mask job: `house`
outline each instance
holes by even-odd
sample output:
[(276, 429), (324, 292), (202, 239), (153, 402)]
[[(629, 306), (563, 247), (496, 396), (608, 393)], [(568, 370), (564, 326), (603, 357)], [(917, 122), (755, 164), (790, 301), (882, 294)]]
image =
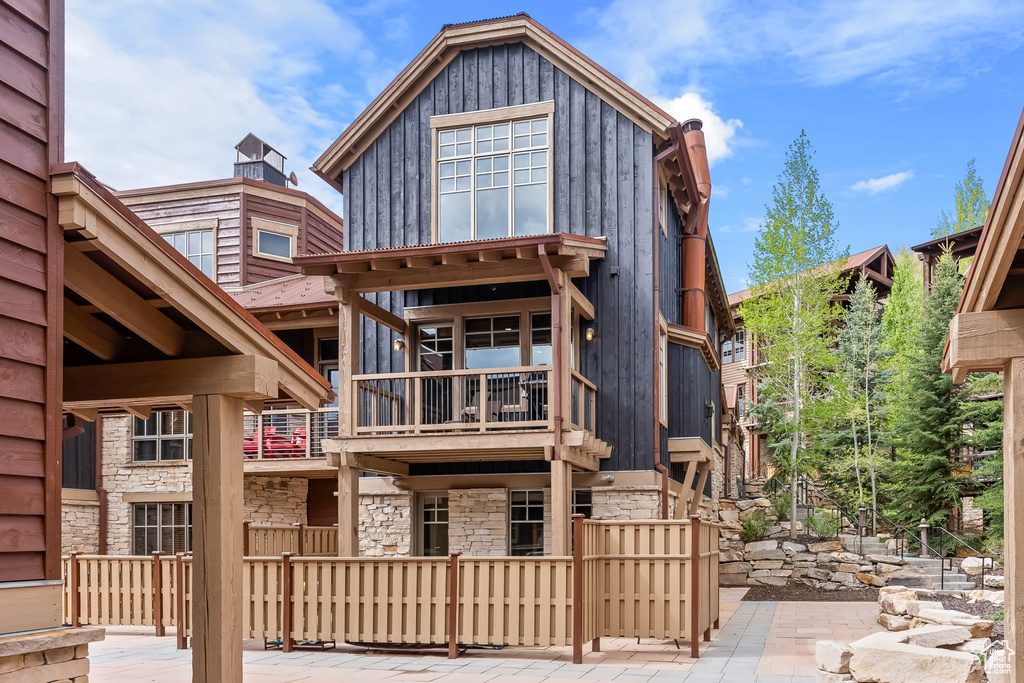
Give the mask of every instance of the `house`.
[(983, 225), (970, 229), (939, 238), (911, 247), (911, 250), (917, 254), (923, 265), (923, 277), (924, 295), (926, 299), (934, 277), (933, 275), (936, 263), (947, 249), (959, 261), (963, 259), (973, 257), (978, 247)]
[[(313, 170), (344, 195), (345, 250), (295, 258), (305, 276), (329, 279), (330, 296), (315, 304), (337, 320), (338, 436), (323, 445), (336, 472), (339, 554), (567, 555), (571, 511), (607, 518), (670, 518), (696, 514), (713, 490), (721, 490), (722, 395), (718, 341), (733, 336), (733, 325), (707, 224), (710, 178), (700, 121), (678, 122), (524, 13), (510, 17), (446, 26), (316, 161)], [(252, 287), (251, 310), (268, 317), (272, 285)], [(314, 289), (311, 279), (277, 284), (283, 296)]]
[(1024, 490), (1024, 471), (1020, 467), (1024, 453), (1024, 214), (1021, 201), (1024, 196), (1024, 118), (1022, 114), (1012, 141), (1005, 165), (981, 234), (956, 315), (952, 321), (943, 367), (952, 373), (955, 382), (963, 382), (968, 372), (999, 371), (1004, 375), (1004, 508), (1005, 544), (1004, 567), (1007, 578), (1005, 598), (1006, 628), (1006, 648), (1009, 653), (1009, 681), (1024, 681), (1024, 659), (1011, 653), (1024, 651), (1024, 633), (1019, 622), (1022, 602), (1021, 581), (1024, 547), (1018, 537), (1024, 525), (1024, 508), (1017, 503), (1016, 496)]
[(88, 643), (103, 639), (102, 629), (64, 628), (61, 544), (61, 442), (82, 431), (80, 420), (93, 421), (104, 411), (132, 412), (144, 416), (167, 407), (187, 407), (194, 416), (196, 514), (193, 598), (195, 613), (194, 681), (241, 681), (241, 486), (241, 472), (228, 457), (242, 449), (242, 405), (255, 406), (268, 399), (286, 399), (314, 410), (332, 395), (327, 382), (142, 222), (84, 168), (64, 161), (63, 3), (42, 1), (0, 6), (0, 59), (0, 176), (0, 284), (4, 291), (0, 308), (0, 363), (3, 367), (0, 431), (0, 669), (12, 680), (79, 680), (88, 676)]
[[(288, 187), (283, 155), (250, 133), (236, 147), (237, 157), (232, 178), (110, 193), (216, 285), (218, 291), (241, 291), (244, 285), (294, 276), (300, 269), (291, 260), (298, 253), (331, 252), (342, 248), (342, 219), (307, 193)], [(191, 551), (193, 419), (182, 405), (168, 410), (107, 414), (94, 422), (82, 422), (83, 433), (64, 442), (62, 506), (64, 514), (63, 549), (88, 553), (145, 555), (158, 550), (169, 553)], [(248, 475), (244, 478), (245, 518), (259, 522), (305, 522), (286, 511), (289, 498), (299, 500), (291, 480)], [(314, 447), (325, 433), (312, 429), (306, 435), (282, 425), (272, 442), (292, 454), (297, 438)], [(246, 411), (243, 449), (237, 456), (262, 454), (262, 439), (257, 446), (254, 423), (265, 418)], [(285, 415), (307, 415), (311, 412), (288, 403), (285, 410), (271, 404), (269, 421), (286, 419)], [(316, 407), (315, 414), (329, 415), (332, 409)], [(260, 463), (246, 461), (246, 475)], [(287, 331), (277, 335), (288, 339)]]
[[(757, 389), (752, 370), (759, 362), (755, 340), (748, 339), (739, 308), (742, 303), (754, 296), (749, 288), (729, 295), (729, 304), (735, 324), (735, 332), (733, 336), (724, 340), (721, 347), (722, 369), (722, 382), (728, 392), (735, 392), (739, 424), (745, 433), (745, 459), (739, 464), (744, 477), (753, 478), (764, 476), (769, 461), (761, 458), (765, 447), (765, 434), (759, 433), (756, 421), (749, 415), (749, 404), (757, 402)], [(843, 277), (848, 279), (848, 287), (846, 292), (837, 296), (835, 301), (844, 302), (849, 300), (861, 274), (865, 275), (874, 285), (879, 301), (883, 304), (892, 287), (892, 276), (895, 263), (888, 246), (883, 245), (851, 256), (846, 259), (842, 273)]]

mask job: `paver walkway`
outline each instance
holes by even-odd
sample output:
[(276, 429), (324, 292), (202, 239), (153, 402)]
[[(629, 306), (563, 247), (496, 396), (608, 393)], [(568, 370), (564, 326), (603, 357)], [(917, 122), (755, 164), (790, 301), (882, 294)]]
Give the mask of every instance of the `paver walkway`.
[[(803, 603), (739, 602), (746, 589), (723, 589), (721, 596), (722, 631), (715, 633), (710, 644), (701, 643), (701, 659), (693, 660), (685, 643), (643, 641), (638, 645), (635, 639), (602, 639), (602, 653), (585, 653), (583, 665), (571, 664), (571, 648), (474, 650), (454, 661), (441, 656), (365, 654), (363, 649), (342, 645), (333, 651), (298, 651), (288, 654), (262, 650), (262, 641), (246, 641), (243, 657), (244, 680), (263, 683), (312, 683), (342, 681), (346, 683), (440, 681), (447, 683), (553, 683), (575, 678), (591, 681), (653, 683), (814, 683), (814, 642), (822, 638), (852, 640), (880, 627), (871, 627), (878, 612), (875, 603)], [(176, 651), (173, 637), (154, 638), (150, 629), (110, 628), (105, 641), (90, 646), (91, 683), (145, 682), (150, 683), (188, 683), (191, 679), (191, 650)]]

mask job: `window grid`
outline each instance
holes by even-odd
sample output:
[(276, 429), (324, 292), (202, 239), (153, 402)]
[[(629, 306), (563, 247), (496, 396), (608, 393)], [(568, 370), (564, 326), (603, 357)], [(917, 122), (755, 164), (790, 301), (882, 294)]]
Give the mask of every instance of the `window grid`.
[[(547, 117), (527, 120), (438, 131), (438, 242), (448, 242), (496, 238), (529, 234), (542, 234), (548, 231), (549, 130)], [(509, 178), (510, 162), (514, 169), (513, 178)], [(511, 151), (509, 143), (510, 133), (512, 140)]]
[(213, 230), (207, 229), (164, 233), (162, 236), (180, 253), (185, 256), (188, 260), (210, 278), (214, 280), (214, 249)]
[(192, 503), (160, 503), (133, 503), (133, 555), (148, 555), (156, 551), (162, 551), (169, 554), (192, 551)]
[(138, 417), (133, 418), (133, 460), (137, 462), (176, 461), (192, 458), (192, 415), (184, 410), (154, 412), (149, 418), (144, 420)]
[(745, 357), (745, 330), (741, 329), (736, 331), (733, 344), (733, 357), (734, 361), (742, 361)]
[(510, 554), (514, 556), (535, 555), (542, 555), (544, 546), (544, 515), (543, 490), (539, 489), (513, 490), (509, 492), (510, 510), (509, 516), (510, 532), (509, 536), (511, 545)]
[(588, 519), (592, 517), (593, 506), (592, 503), (592, 489), (586, 488), (582, 489), (572, 489), (572, 514), (582, 514)]
[(742, 418), (744, 415), (745, 386), (741, 384), (737, 386), (737, 415)]
[(422, 497), (423, 551), (423, 556), (448, 556), (448, 549), (449, 504), (447, 495), (426, 495)]

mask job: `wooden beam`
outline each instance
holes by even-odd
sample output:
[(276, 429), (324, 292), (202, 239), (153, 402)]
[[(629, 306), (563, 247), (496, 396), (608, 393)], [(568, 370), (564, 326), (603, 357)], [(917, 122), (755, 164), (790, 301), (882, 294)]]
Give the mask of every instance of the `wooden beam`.
[(582, 449), (577, 447), (565, 447), (563, 443), (563, 448), (561, 451), (561, 460), (584, 471), (595, 472), (599, 470), (600, 465), (599, 460), (597, 455), (588, 453)]
[(337, 273), (361, 273), (369, 271), (369, 264), (366, 262), (344, 262), (337, 264)]
[(703, 499), (703, 492), (710, 472), (710, 468), (701, 468), (697, 486), (693, 492), (689, 507), (689, 516), (693, 516), (699, 514), (699, 506)]
[(448, 266), (465, 266), (468, 262), (468, 255), (464, 253), (446, 253), (442, 255), (442, 264)]
[(369, 261), (371, 270), (376, 271), (396, 271), (401, 269), (402, 265), (402, 259), (376, 259)]
[(503, 261), (503, 255), (501, 250), (485, 250), (480, 252), (479, 257), (479, 262), (496, 263)]
[[(1018, 357), (1004, 365), (1004, 475), (1005, 573), (1006, 577), (1005, 596), (1006, 632), (1005, 637), (1008, 648), (1024, 653), (1024, 544), (1016, 538), (1024, 529), (1024, 505), (1018, 497), (1024, 493), (1024, 358)], [(1011, 669), (1009, 680), (1024, 681), (1024, 656), (1018, 655), (1010, 658), (1009, 665)]]
[(358, 525), (359, 521), (359, 469), (342, 465), (338, 470), (338, 557), (359, 557)]
[(693, 494), (692, 488), (697, 469), (697, 463), (691, 461), (686, 464), (686, 469), (681, 492), (677, 501), (674, 518), (677, 519), (684, 519), (689, 505), (690, 496)]
[(328, 465), (334, 467), (351, 467), (363, 471), (394, 476), (409, 476), (409, 467), (407, 463), (362, 454), (346, 452), (328, 452)]
[(406, 257), (406, 266), (409, 268), (432, 268), (434, 265), (434, 256), (420, 256), (418, 257)]
[(360, 312), (367, 317), (372, 319), (401, 334), (406, 334), (406, 321), (402, 318), (379, 306), (371, 302), (364, 298), (358, 297), (357, 301)]
[(125, 339), (120, 333), (96, 318), (82, 310), (83, 309), (65, 297), (64, 302), (64, 336), (99, 358), (108, 361), (112, 360), (117, 357), (124, 345)]
[(594, 306), (571, 281), (568, 284), (569, 292), (573, 306), (581, 316), (588, 320), (594, 320), (595, 316), (595, 310)]
[(247, 410), (256, 415), (260, 415), (265, 409), (265, 401), (258, 399), (249, 399), (247, 400), (243, 400), (243, 404)]
[(555, 556), (567, 556), (572, 554), (571, 543), (571, 528), (572, 466), (564, 457), (565, 450), (563, 450), (563, 459), (551, 462), (551, 517), (552, 521), (551, 554)]
[(152, 413), (152, 406), (140, 405), (126, 405), (121, 406), (122, 410), (142, 420), (148, 420)]
[(243, 403), (240, 399), (217, 395), (196, 395), (194, 401), (193, 472), (193, 629), (193, 681), (201, 683), (242, 683), (242, 554), (243, 460), (239, 455), (243, 449), (242, 426)]
[(950, 369), (963, 372), (1000, 368), (1013, 358), (1024, 355), (1024, 309), (958, 313), (950, 323), (949, 345), (947, 351), (947, 360)]
[(133, 331), (162, 352), (170, 356), (180, 356), (187, 336), (183, 329), (93, 261), (74, 248), (67, 248), (65, 252), (65, 285), (78, 294)]
[(76, 417), (88, 422), (95, 422), (99, 416), (99, 408), (91, 408), (71, 407), (64, 410)]
[(243, 399), (278, 398), (278, 362), (258, 356), (226, 356), (218, 357), (72, 367), (64, 368), (64, 400), (69, 403), (82, 402), (106, 402), (113, 406), (136, 404), (141, 398), (157, 403), (159, 398), (218, 393)]

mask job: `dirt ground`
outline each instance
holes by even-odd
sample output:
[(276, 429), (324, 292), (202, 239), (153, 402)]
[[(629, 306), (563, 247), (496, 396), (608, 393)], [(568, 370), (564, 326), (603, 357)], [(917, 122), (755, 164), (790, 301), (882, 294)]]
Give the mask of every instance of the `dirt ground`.
[(787, 602), (803, 601), (810, 602), (877, 602), (878, 596), (878, 589), (869, 587), (857, 589), (827, 590), (806, 586), (787, 586), (783, 587), (767, 586), (757, 586), (750, 588), (744, 596), (742, 601), (764, 601)]

